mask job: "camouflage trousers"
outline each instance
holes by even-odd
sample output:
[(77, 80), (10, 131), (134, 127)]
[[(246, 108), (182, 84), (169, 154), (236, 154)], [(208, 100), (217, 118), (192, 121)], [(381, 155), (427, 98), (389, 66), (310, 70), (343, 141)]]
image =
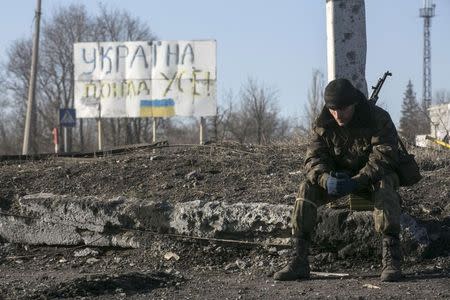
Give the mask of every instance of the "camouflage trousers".
[[(397, 174), (391, 173), (382, 178), (380, 181), (373, 185), (373, 188), (369, 191), (370, 197), (374, 204), (373, 214), (375, 226), (375, 230), (379, 233), (390, 235), (397, 235), (400, 231), (400, 226), (401, 200), (397, 191), (399, 184), (399, 180)], [(328, 196), (327, 191), (318, 185), (313, 185), (308, 180), (301, 183), (294, 207), (291, 220), (292, 224), (293, 236), (300, 237), (310, 240), (316, 226), (317, 208), (337, 199), (337, 198)]]

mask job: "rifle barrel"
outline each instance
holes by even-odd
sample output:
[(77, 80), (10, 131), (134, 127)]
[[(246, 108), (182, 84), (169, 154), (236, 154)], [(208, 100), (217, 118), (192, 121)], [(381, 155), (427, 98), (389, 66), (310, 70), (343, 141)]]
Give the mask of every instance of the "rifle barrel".
[(375, 104), (377, 104), (376, 103), (378, 99), (378, 95), (385, 80), (386, 80), (387, 76), (392, 76), (392, 73), (388, 71), (386, 71), (381, 79), (380, 77), (379, 79), (376, 86), (374, 87), (372, 86), (373, 91), (372, 92), (371, 96), (369, 97), (369, 101)]

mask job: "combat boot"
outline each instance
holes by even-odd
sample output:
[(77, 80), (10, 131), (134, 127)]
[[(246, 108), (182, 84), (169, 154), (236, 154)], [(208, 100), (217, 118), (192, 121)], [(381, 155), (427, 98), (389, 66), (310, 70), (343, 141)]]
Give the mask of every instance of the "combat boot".
[(398, 281), (402, 277), (401, 270), (401, 258), (400, 241), (398, 236), (392, 236), (384, 235), (382, 243), (382, 272), (380, 277), (381, 281), (386, 282), (393, 282)]
[(294, 238), (295, 255), (293, 259), (288, 263), (288, 265), (281, 270), (275, 273), (273, 277), (275, 280), (284, 281), (290, 281), (298, 279), (306, 279), (310, 278), (310, 269), (308, 261), (308, 254), (310, 242), (304, 239), (300, 238)]

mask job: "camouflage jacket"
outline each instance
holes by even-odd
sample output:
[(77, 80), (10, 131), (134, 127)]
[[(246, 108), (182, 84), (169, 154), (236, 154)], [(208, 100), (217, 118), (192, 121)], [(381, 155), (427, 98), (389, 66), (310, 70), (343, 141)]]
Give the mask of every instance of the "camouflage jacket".
[(340, 128), (326, 107), (324, 107), (315, 124), (312, 140), (307, 149), (305, 164), (308, 180), (325, 188), (327, 179), (331, 171), (344, 171), (358, 181), (360, 188), (379, 181), (384, 175), (395, 171), (398, 164), (398, 141), (396, 128), (387, 112), (381, 108), (371, 104), (366, 100), (360, 100), (356, 105), (353, 119), (345, 126)]

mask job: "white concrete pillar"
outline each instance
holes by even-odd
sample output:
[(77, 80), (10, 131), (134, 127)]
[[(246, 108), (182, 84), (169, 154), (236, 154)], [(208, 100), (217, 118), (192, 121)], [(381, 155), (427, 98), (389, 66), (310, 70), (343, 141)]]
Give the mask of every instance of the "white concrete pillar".
[(365, 4), (364, 0), (326, 0), (327, 34), (327, 52), (328, 74), (328, 81), (342, 77), (348, 79), (367, 96), (368, 94), (367, 85), (365, 77), (366, 55), (367, 50), (366, 35), (365, 8)]

